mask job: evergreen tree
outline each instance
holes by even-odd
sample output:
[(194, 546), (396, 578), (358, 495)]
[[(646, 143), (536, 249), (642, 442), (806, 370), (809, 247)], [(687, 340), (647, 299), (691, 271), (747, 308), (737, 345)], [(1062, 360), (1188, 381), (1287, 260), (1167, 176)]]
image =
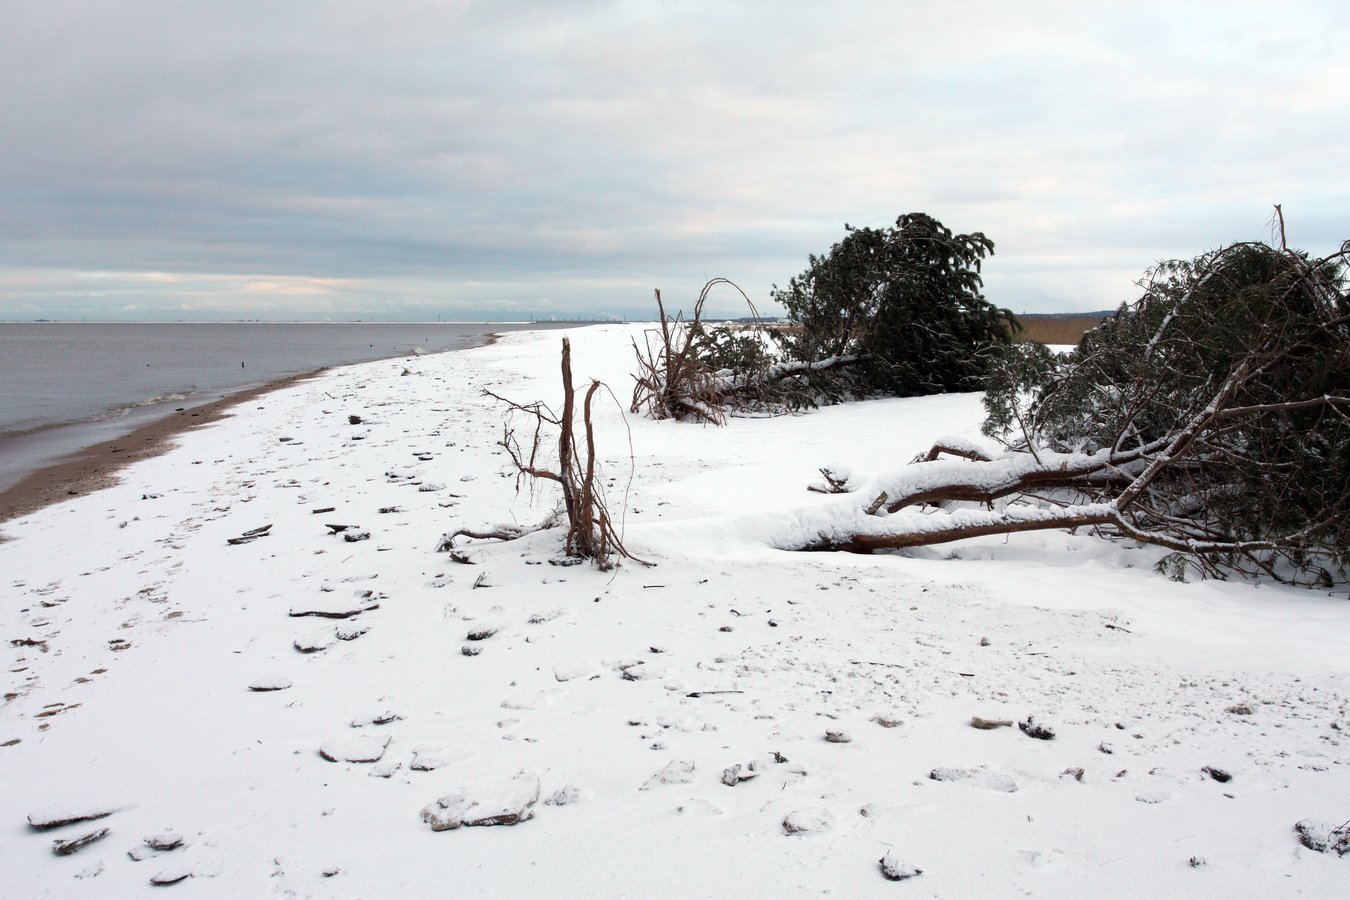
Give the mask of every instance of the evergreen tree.
[(811, 376), (810, 387), (831, 399), (880, 394), (907, 396), (980, 389), (994, 346), (1008, 343), (1017, 324), (1011, 313), (988, 302), (982, 294), (981, 262), (995, 247), (983, 233), (956, 234), (924, 212), (901, 215), (892, 229), (846, 227), (847, 235), (824, 256), (810, 256), (808, 268), (772, 295), (785, 309), (794, 327), (781, 340), (788, 360), (813, 362), (833, 357), (857, 356), (857, 363)]
[(1339, 253), (1317, 261), (1298, 251), (1247, 242), (1207, 253), (1193, 260), (1165, 262), (1148, 274), (1140, 301), (1124, 307), (1086, 335), (1078, 350), (1057, 364), (1043, 352), (1008, 352), (988, 380), (986, 434), (1004, 435), (1011, 450), (1120, 455), (1151, 447), (1142, 459), (1169, 459), (1130, 500), (1140, 527), (1188, 541), (1251, 546), (1262, 552), (1226, 557), (1224, 565), (1272, 571), (1286, 563), (1301, 577), (1333, 578), (1329, 570), (1350, 564), (1350, 300), (1345, 293), (1347, 244)]

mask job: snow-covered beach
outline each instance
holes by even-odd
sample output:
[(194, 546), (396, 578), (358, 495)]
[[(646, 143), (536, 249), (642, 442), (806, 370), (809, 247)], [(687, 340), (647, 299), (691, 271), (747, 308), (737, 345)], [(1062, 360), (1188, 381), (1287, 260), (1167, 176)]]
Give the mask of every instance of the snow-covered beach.
[[(1350, 861), (1307, 849), (1293, 829), (1300, 820), (1340, 826), (1350, 815), (1350, 604), (1340, 595), (1240, 583), (1173, 583), (1152, 571), (1157, 552), (1063, 531), (985, 539), (899, 555), (791, 554), (770, 546), (785, 514), (838, 502), (804, 490), (826, 464), (873, 476), (906, 462), (940, 435), (978, 433), (978, 395), (855, 403), (777, 419), (737, 419), (720, 429), (627, 417), (632, 325), (570, 331), (577, 381), (598, 377), (619, 397), (596, 412), (610, 501), (626, 499), (625, 544), (654, 567), (556, 567), (557, 533), (462, 545), (468, 565), (435, 551), (442, 534), (463, 526), (538, 522), (555, 502), (547, 487), (520, 493), (500, 440), (505, 408), (482, 393), (558, 402), (558, 332), (517, 332), (486, 348), (339, 368), (241, 405), (229, 419), (181, 434), (173, 450), (123, 469), (120, 484), (7, 522), (0, 554), (6, 683), (0, 743), (0, 896), (135, 896), (158, 877), (182, 895), (364, 897), (431, 895), (593, 897), (776, 896), (1339, 896)], [(52, 845), (109, 831), (65, 856)], [(40, 831), (36, 826), (96, 812), (108, 815)]]
[[(5, 496), (10, 488), (36, 471), (78, 457), (97, 455), (96, 445), (119, 440), (147, 427), (203, 411), (202, 407), (324, 368), (408, 355), (417, 351), (433, 353), (476, 346), (492, 334), (525, 328), (540, 329), (525, 323), (235, 322), (0, 322), (0, 379), (5, 403), (0, 404), (0, 522), (10, 517), (12, 509)], [(168, 430), (181, 430), (181, 423), (168, 423)]]

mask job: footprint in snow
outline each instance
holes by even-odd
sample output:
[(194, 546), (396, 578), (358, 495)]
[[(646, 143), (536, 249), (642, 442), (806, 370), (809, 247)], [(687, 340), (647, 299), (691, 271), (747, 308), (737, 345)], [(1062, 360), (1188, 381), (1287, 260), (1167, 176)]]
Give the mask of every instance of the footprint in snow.
[(833, 814), (823, 808), (814, 807), (792, 811), (782, 820), (782, 830), (785, 835), (806, 835), (825, 832), (832, 830), (835, 822)]
[(566, 682), (581, 679), (588, 679), (599, 674), (600, 670), (596, 664), (588, 660), (570, 660), (557, 663), (553, 668), (554, 678), (559, 682)]
[(337, 639), (335, 631), (332, 627), (324, 627), (310, 632), (294, 639), (293, 644), (296, 650), (301, 653), (308, 654), (323, 651), (334, 645)]
[(518, 694), (507, 698), (500, 703), (501, 707), (505, 709), (518, 710), (541, 710), (547, 708), (553, 700), (549, 695), (542, 693), (534, 693), (532, 694)]
[(638, 790), (646, 791), (662, 785), (681, 784), (691, 783), (694, 779), (695, 763), (689, 760), (672, 760), (645, 782)]
[(929, 775), (930, 780), (942, 782), (963, 782), (996, 791), (1011, 793), (1018, 791), (1017, 783), (1009, 776), (999, 773), (990, 772), (982, 767), (972, 768), (954, 768), (940, 767), (932, 770)]
[(432, 771), (466, 758), (468, 754), (460, 748), (451, 745), (435, 743), (419, 745), (413, 749), (413, 757), (409, 765), (410, 769), (414, 771)]

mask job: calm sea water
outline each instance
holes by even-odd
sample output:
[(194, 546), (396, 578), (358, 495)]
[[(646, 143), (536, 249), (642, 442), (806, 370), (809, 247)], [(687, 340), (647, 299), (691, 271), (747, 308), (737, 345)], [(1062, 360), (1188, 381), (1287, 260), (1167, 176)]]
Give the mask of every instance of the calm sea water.
[(205, 324), (167, 323), (0, 323), (0, 490), (28, 473), (91, 444), (121, 436), (148, 420), (171, 413), (175, 408), (211, 401), (231, 391), (323, 367), (412, 354), (416, 347), (431, 353), (480, 345), (489, 333), (542, 326), (517, 324), (405, 323), (227, 323)]

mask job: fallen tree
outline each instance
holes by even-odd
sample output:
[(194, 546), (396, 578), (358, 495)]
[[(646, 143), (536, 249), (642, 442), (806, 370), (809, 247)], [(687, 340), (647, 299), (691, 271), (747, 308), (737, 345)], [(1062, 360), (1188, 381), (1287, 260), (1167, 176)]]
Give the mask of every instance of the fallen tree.
[[(660, 327), (644, 333), (642, 346), (633, 341), (638, 366), (630, 411), (656, 419), (692, 420), (715, 425), (724, 425), (729, 410), (786, 410), (796, 392), (794, 381), (855, 363), (858, 356), (838, 354), (808, 362), (779, 361), (769, 348), (767, 332), (749, 299), (739, 287), (725, 278), (715, 278), (704, 284), (688, 321), (681, 312), (672, 316), (666, 313), (659, 289), (655, 294)], [(725, 284), (740, 293), (756, 322), (746, 330), (726, 326), (708, 327), (703, 320), (703, 311), (711, 290)]]
[(1283, 244), (1276, 247), (1244, 242), (1190, 260), (1167, 263), (1148, 273), (1143, 298), (1099, 325), (1068, 360), (1057, 360), (1041, 347), (1011, 347), (988, 383), (986, 433), (1002, 439), (999, 453), (957, 441), (940, 442), (924, 457), (888, 476), (868, 483), (857, 500), (805, 519), (783, 543), (793, 549), (867, 552), (935, 544), (984, 535), (1086, 526), (1173, 551), (1159, 565), (1177, 579), (1190, 567), (1208, 575), (1266, 575), (1285, 581), (1328, 586), (1345, 579), (1350, 557), (1350, 302), (1344, 288), (1349, 241), (1327, 258), (1313, 260)]

